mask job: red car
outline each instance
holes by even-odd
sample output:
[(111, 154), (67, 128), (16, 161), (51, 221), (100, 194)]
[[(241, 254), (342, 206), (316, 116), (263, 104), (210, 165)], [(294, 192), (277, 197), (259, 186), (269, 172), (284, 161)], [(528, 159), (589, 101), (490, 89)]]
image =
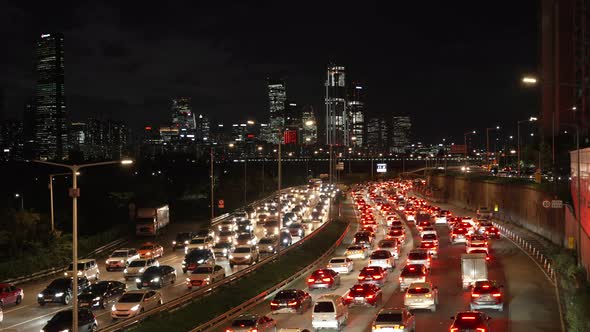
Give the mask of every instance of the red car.
[(340, 283), (340, 274), (334, 270), (328, 269), (320, 269), (313, 272), (307, 280), (308, 287), (310, 291), (314, 289), (323, 288), (331, 289), (335, 289)]
[(382, 301), (382, 293), (381, 288), (375, 285), (366, 283), (364, 284), (358, 284), (350, 288), (349, 292), (344, 299), (344, 303), (348, 305), (365, 305), (378, 306)]
[(496, 227), (492, 226), (490, 227), (486, 227), (484, 231), (484, 234), (488, 236), (490, 238), (499, 239), (500, 237), (500, 233), (498, 229)]
[(6, 283), (0, 283), (0, 308), (7, 306), (5, 305), (13, 304), (17, 305), (21, 303), (24, 297), (24, 290), (13, 285)]
[(431, 222), (427, 220), (421, 220), (423, 221), (419, 221), (417, 225), (418, 229), (421, 230), (425, 227), (427, 227), (432, 226)]
[(360, 283), (368, 283), (377, 284), (381, 286), (385, 283), (386, 273), (387, 273), (385, 269), (379, 266), (371, 266), (369, 267), (364, 267), (359, 274), (357, 278)]
[(492, 319), (483, 312), (473, 311), (466, 311), (464, 312), (460, 312), (451, 318), (453, 322), (449, 330), (451, 332), (475, 331), (478, 332), (489, 332), (489, 320)]

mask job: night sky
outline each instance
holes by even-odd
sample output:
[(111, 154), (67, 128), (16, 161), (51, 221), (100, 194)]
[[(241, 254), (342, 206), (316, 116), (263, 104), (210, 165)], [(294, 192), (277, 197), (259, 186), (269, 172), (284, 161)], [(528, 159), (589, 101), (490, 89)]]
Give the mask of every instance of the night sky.
[(408, 114), (413, 118), (413, 136), (434, 142), (446, 137), (461, 142), (464, 131), (500, 125), (509, 126), (505, 134), (514, 133), (515, 121), (538, 112), (538, 96), (536, 91), (522, 87), (519, 81), (522, 74), (537, 71), (539, 64), (539, 2), (531, 0), (483, 2), (479, 1), (244, 1), (232, 3), (228, 1), (93, 2), (39, 2), (15, 1), (0, 4), (0, 30), (4, 33), (0, 55), (0, 87), (5, 91), (6, 115), (20, 117), (27, 98), (33, 95), (35, 82), (34, 65), (35, 40), (43, 33), (61, 30), (65, 35), (66, 95), (68, 110), (73, 120), (82, 120), (90, 115), (127, 121), (133, 127), (166, 124), (170, 117), (170, 97), (191, 95), (195, 112), (209, 114), (216, 120), (241, 121), (248, 117), (265, 122), (268, 116), (266, 76), (287, 77), (287, 98), (301, 104), (312, 104), (320, 116), (325, 116), (323, 108), (325, 69), (331, 61), (347, 67), (347, 82), (358, 81), (367, 86), (367, 114)]

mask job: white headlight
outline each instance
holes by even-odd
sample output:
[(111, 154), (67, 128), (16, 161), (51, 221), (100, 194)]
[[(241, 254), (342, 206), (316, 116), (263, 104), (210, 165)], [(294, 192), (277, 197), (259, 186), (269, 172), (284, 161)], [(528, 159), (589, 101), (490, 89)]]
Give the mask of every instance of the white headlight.
[(139, 272), (142, 273), (145, 271), (145, 268), (140, 268)]
[(130, 308), (131, 311), (137, 311), (139, 309), (140, 305), (138, 304)]
[(57, 293), (55, 295), (56, 297), (60, 297), (64, 295), (64, 293), (62, 292)]
[(43, 296), (43, 294), (39, 293), (37, 297), (40, 298), (44, 297)]
[(114, 304), (113, 303), (111, 310), (112, 311), (116, 311), (116, 308)]
[(183, 242), (185, 243), (183, 244), (189, 244), (189, 241), (187, 240)]
[(128, 269), (126, 267), (123, 272), (126, 273), (128, 273)]
[(135, 280), (136, 283), (141, 283), (141, 279), (137, 278)]
[(251, 256), (252, 255), (247, 255), (246, 254), (245, 259), (249, 259)]
[(96, 297), (92, 300), (95, 301), (99, 301), (100, 299), (100, 297)]
[(155, 278), (150, 281), (153, 282), (159, 282), (160, 280), (160, 278), (158, 277)]
[(82, 271), (78, 271), (77, 274), (79, 276), (83, 275), (82, 274)]
[(172, 244), (175, 245), (176, 245), (177, 242), (176, 241), (172, 241)]
[(233, 255), (230, 254), (229, 257), (231, 259), (233, 259)]

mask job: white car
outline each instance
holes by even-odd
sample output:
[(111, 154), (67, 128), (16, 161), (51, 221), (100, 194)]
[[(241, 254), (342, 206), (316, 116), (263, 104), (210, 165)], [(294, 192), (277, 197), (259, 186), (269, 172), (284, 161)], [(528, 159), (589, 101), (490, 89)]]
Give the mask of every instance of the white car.
[(234, 265), (251, 265), (259, 261), (259, 253), (257, 247), (253, 245), (237, 245), (234, 250), (229, 256), (230, 266), (232, 269)]
[(408, 265), (413, 264), (419, 264), (423, 265), (427, 268), (430, 269), (430, 267), (431, 259), (429, 254), (428, 251), (421, 249), (412, 249), (408, 254), (407, 259), (407, 263)]
[(447, 223), (447, 219), (446, 215), (438, 214), (435, 217), (435, 224), (445, 224)]
[(419, 309), (428, 309), (432, 312), (435, 312), (438, 302), (438, 291), (437, 287), (433, 287), (431, 283), (427, 282), (419, 282), (415, 283), (411, 283), (406, 291), (404, 298), (404, 305), (408, 310)]
[(425, 226), (427, 227), (423, 227), (419, 232), (420, 237), (422, 237), (427, 234), (433, 234), (437, 235), (437, 232), (435, 228), (431, 226)]
[(212, 284), (223, 279), (226, 275), (225, 270), (222, 266), (216, 265), (207, 264), (203, 264), (195, 268), (186, 279), (188, 289), (192, 289), (192, 287), (200, 287)]
[(326, 267), (339, 273), (343, 274), (347, 274), (354, 270), (354, 264), (351, 258), (345, 257), (337, 256), (339, 257), (333, 257), (329, 262)]
[(400, 244), (399, 240), (395, 239), (385, 239), (383, 240), (382, 240), (378, 243), (377, 250), (386, 250), (390, 252), (394, 258), (395, 259), (399, 259), (399, 250)]
[(148, 268), (152, 266), (159, 266), (159, 261), (153, 258), (147, 259), (140, 259), (132, 261), (124, 270), (123, 272), (125, 280), (133, 279), (133, 278), (142, 276), (144, 271)]
[(206, 236), (208, 237), (196, 237), (190, 240), (189, 245), (188, 243), (185, 247), (185, 254), (186, 254), (192, 250), (199, 249), (211, 249), (214, 245), (214, 241), (212, 237), (210, 236)]
[(122, 269), (128, 266), (128, 264), (132, 261), (140, 258), (138, 253), (136, 249), (128, 248), (122, 248), (114, 251), (113, 252), (106, 261), (106, 271), (110, 271), (114, 269), (121, 268)]
[(386, 250), (376, 250), (370, 255), (369, 259), (368, 266), (379, 266), (383, 268), (383, 269), (387, 269), (392, 270), (395, 265), (395, 260), (393, 256), (390, 251)]
[(345, 252), (345, 257), (352, 259), (366, 259), (368, 256), (368, 249), (365, 247), (361, 245), (354, 245), (348, 247)]
[(132, 317), (163, 304), (161, 293), (153, 290), (136, 290), (132, 291), (129, 291), (123, 294), (119, 299), (111, 308), (111, 317), (114, 319), (128, 318)]

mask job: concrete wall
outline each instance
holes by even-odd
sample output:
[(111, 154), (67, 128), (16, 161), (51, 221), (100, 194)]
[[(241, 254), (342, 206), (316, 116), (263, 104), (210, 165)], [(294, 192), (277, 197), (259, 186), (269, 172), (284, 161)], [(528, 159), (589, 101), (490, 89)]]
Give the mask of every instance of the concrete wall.
[(469, 181), (462, 178), (439, 176), (429, 176), (428, 185), (435, 188), (434, 196), (453, 204), (474, 210), (481, 206), (485, 206), (493, 210), (497, 204), (498, 210), (495, 214), (497, 218), (517, 224), (543, 236), (560, 246), (564, 245), (565, 233), (565, 218), (564, 209), (544, 208), (542, 204), (542, 200), (551, 199), (547, 194), (534, 189), (516, 185)]

